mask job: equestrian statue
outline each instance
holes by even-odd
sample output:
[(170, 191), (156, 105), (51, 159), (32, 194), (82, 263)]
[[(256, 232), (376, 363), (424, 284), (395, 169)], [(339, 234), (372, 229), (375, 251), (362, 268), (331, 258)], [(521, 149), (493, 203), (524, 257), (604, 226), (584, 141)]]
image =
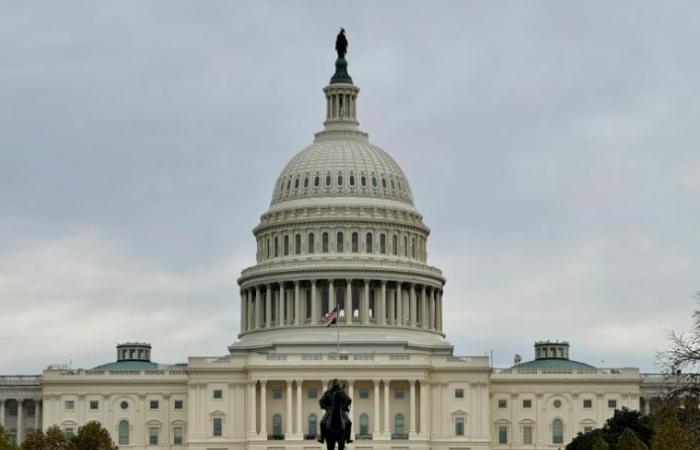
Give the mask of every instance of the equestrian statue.
[(336, 379), (332, 383), (330, 388), (324, 392), (319, 402), (320, 406), (325, 412), (320, 422), (320, 428), (321, 434), (318, 441), (322, 443), (325, 441), (327, 450), (334, 450), (336, 443), (338, 446), (338, 450), (344, 450), (346, 443), (354, 442), (351, 438), (351, 431), (352, 423), (348, 415), (352, 400), (343, 390)]

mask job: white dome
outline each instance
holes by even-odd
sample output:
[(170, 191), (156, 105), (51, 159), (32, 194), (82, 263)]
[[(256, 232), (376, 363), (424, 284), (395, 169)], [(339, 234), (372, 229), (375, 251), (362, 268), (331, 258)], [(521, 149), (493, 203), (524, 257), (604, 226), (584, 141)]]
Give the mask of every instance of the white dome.
[(393, 158), (380, 148), (369, 143), (365, 134), (337, 133), (321, 132), (317, 137), (316, 141), (293, 157), (283, 170), (277, 181), (272, 198), (271, 205), (290, 200), (325, 197), (345, 197), (388, 199), (413, 205), (411, 190), (405, 175)]

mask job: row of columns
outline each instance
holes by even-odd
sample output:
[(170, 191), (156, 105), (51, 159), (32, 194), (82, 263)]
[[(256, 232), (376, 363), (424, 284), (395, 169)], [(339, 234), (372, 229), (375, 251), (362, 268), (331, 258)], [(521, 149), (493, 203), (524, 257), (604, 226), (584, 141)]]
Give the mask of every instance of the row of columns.
[(8, 401), (15, 401), (17, 404), (17, 418), (15, 427), (17, 431), (16, 438), (18, 445), (24, 440), (24, 411), (23, 407), (25, 400), (31, 400), (34, 405), (34, 420), (33, 429), (37, 429), (40, 427), (41, 407), (40, 401), (36, 399), (30, 399), (18, 398), (16, 399), (0, 399), (0, 423), (8, 432), (11, 427), (7, 426), (6, 417), (7, 419), (6, 409), (8, 405)]
[[(336, 291), (342, 288), (344, 300), (339, 309), (339, 322), (346, 324), (409, 326), (442, 332), (442, 288), (423, 284), (369, 280), (338, 279), (312, 280), (260, 284), (244, 288), (241, 292), (241, 333), (266, 328), (307, 324), (320, 324), (323, 314), (334, 309), (336, 305)], [(353, 291), (355, 285), (359, 288), (358, 317), (354, 318)], [(327, 310), (322, 310), (322, 293), (321, 286), (327, 287)], [(374, 306), (370, 302), (370, 292), (374, 289)], [(309, 312), (307, 309), (307, 298), (311, 307)], [(274, 308), (275, 314), (274, 320), (272, 314)]]
[[(264, 438), (267, 433), (267, 380), (259, 380), (248, 384), (248, 404), (250, 405), (248, 431), (249, 435), (257, 435)], [(409, 413), (408, 432), (409, 438), (419, 433), (422, 435), (427, 433), (427, 422), (428, 390), (424, 381), (408, 380), (409, 386)], [(301, 439), (303, 435), (303, 423), (304, 417), (302, 409), (303, 394), (302, 390), (303, 380), (286, 380), (286, 405), (285, 438), (294, 437)], [(391, 433), (390, 385), (391, 380), (373, 379), (374, 399), (373, 436), (389, 438)], [(353, 406), (350, 413), (353, 426), (353, 433), (357, 433), (359, 426), (359, 420), (356, 413), (357, 407)], [(354, 399), (354, 380), (347, 381), (348, 395)], [(383, 385), (383, 420), (380, 425), (380, 389)], [(330, 380), (320, 380), (319, 398), (328, 386)], [(258, 415), (257, 406), (257, 391), (258, 385), (260, 392), (260, 410)], [(296, 406), (294, 402), (292, 393), (295, 385), (296, 391)], [(417, 412), (417, 396), (421, 404)], [(294, 424), (292, 418), (293, 409), (296, 420)], [(420, 429), (417, 421), (420, 416)]]

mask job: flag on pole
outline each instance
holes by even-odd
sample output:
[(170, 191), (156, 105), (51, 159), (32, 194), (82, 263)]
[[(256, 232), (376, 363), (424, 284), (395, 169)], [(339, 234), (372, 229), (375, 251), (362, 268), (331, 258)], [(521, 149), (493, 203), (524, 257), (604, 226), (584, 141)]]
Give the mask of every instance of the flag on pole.
[(323, 322), (326, 323), (326, 327), (327, 327), (333, 324), (337, 324), (337, 320), (339, 305), (336, 305), (334, 309), (323, 316)]

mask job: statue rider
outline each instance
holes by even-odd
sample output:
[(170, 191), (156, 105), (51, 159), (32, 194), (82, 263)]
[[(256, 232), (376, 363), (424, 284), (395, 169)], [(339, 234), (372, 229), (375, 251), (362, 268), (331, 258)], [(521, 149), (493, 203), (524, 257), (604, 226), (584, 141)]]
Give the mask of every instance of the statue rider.
[(337, 402), (343, 418), (346, 424), (345, 429), (345, 439), (346, 443), (352, 443), (351, 434), (352, 423), (348, 415), (352, 400), (344, 391), (340, 386), (337, 379), (333, 379), (330, 389), (326, 390), (319, 401), (320, 408), (326, 411), (320, 421), (320, 437), (317, 442), (323, 443), (326, 438), (326, 423), (333, 410), (334, 402)]

